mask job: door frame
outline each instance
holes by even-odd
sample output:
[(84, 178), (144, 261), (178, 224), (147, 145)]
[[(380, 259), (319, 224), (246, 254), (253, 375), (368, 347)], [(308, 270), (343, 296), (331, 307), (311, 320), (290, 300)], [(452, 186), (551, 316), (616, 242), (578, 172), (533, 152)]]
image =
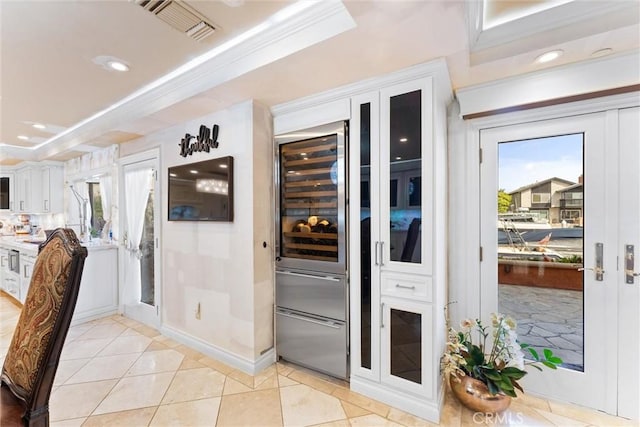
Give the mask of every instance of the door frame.
[[(162, 323), (161, 305), (162, 299), (162, 250), (162, 207), (161, 200), (162, 188), (159, 174), (161, 162), (159, 148), (149, 150), (120, 158), (118, 162), (119, 200), (119, 211), (120, 231), (118, 252), (119, 266), (119, 312), (146, 325), (158, 329)], [(154, 191), (154, 236), (156, 240), (154, 256), (154, 288), (155, 310), (146, 308), (137, 309), (125, 304), (126, 287), (124, 270), (126, 251), (123, 242), (126, 218), (124, 173), (125, 167), (141, 164), (152, 164), (156, 172)]]
[[(454, 196), (449, 197), (448, 216), (448, 227), (449, 257), (448, 280), (449, 286), (447, 312), (449, 322), (453, 327), (466, 317), (479, 318), (481, 313), (480, 260), (480, 158), (480, 130), (542, 120), (553, 119), (639, 106), (638, 91), (570, 103), (487, 116), (469, 120), (462, 120), (459, 105), (453, 104), (450, 109), (448, 124), (448, 137), (449, 194)], [(615, 396), (607, 396), (607, 408), (615, 408)], [(607, 137), (614, 133), (613, 137), (617, 137), (617, 131), (607, 126)]]

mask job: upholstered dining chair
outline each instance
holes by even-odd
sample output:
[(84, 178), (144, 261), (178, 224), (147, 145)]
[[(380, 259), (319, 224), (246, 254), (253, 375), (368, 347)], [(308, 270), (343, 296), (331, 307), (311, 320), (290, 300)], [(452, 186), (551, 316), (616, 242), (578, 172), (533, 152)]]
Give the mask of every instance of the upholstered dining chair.
[(63, 345), (68, 331), (78, 295), (81, 278), (87, 251), (80, 243), (72, 230), (60, 228), (54, 231), (40, 246), (27, 295), (9, 348), (2, 368), (1, 385), (0, 426), (49, 426), (49, 398)]

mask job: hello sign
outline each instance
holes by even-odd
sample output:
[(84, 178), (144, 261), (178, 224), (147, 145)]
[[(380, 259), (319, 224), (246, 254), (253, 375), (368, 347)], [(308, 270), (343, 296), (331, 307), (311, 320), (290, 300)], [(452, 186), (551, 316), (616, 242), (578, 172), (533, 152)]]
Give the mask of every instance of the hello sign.
[(187, 133), (184, 138), (182, 138), (179, 144), (180, 150), (180, 154), (183, 158), (196, 152), (208, 152), (213, 148), (218, 148), (219, 143), (218, 142), (219, 126), (215, 123), (210, 130), (205, 125), (201, 125), (199, 129), (199, 133), (197, 136)]

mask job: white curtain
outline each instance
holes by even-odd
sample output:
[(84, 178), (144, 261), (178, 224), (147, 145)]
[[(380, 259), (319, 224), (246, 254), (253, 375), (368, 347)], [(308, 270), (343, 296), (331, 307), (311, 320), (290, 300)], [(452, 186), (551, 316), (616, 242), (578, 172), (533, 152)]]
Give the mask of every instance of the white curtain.
[(137, 293), (134, 301), (140, 301), (140, 289), (141, 285), (140, 268), (140, 261), (142, 254), (139, 248), (143, 231), (145, 212), (152, 183), (152, 168), (146, 168), (129, 171), (125, 171), (124, 178), (125, 205), (126, 219), (127, 238), (125, 248), (127, 252), (126, 279), (127, 288)]
[(111, 175), (104, 175), (99, 177), (99, 181), (102, 204), (103, 212), (103, 216), (105, 223), (102, 235), (103, 238), (108, 238), (111, 225), (111, 221), (112, 211), (111, 207), (112, 203), (112, 183), (113, 181)]

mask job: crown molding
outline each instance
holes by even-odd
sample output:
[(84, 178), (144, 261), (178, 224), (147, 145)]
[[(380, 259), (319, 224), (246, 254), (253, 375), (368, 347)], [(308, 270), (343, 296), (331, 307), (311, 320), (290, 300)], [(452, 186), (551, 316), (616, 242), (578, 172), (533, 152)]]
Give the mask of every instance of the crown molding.
[(538, 103), (551, 100), (636, 85), (640, 83), (640, 52), (636, 50), (628, 53), (585, 61), (552, 68), (519, 76), (511, 77), (479, 85), (458, 89), (456, 95), (460, 104), (460, 117), (469, 116), (491, 111), (503, 110), (512, 107)]

